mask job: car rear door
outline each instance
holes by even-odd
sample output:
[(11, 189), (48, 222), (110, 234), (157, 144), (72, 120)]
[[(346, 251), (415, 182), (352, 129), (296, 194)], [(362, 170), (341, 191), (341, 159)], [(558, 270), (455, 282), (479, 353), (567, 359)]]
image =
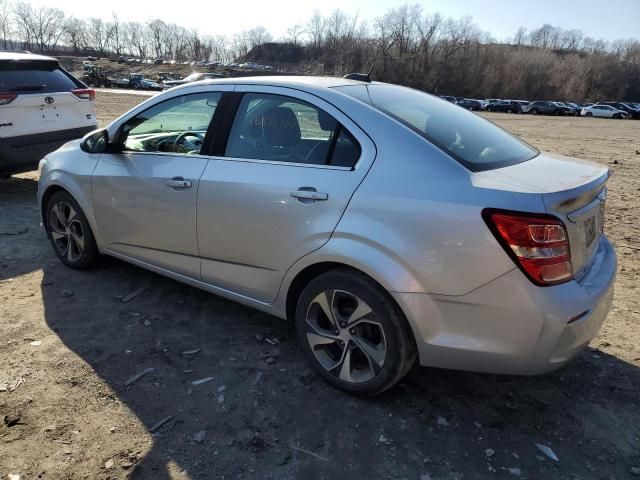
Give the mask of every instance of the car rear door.
[(234, 108), (237, 112), (230, 123), (222, 144), (218, 143), (201, 179), (198, 196), (197, 215), (198, 242), (201, 256), (203, 281), (225, 290), (263, 302), (269, 302), (275, 298), (284, 275), (294, 262), (325, 244), (329, 239), (352, 195), (365, 176), (375, 158), (375, 146), (368, 136), (342, 112), (316, 96), (297, 90), (271, 86), (237, 85), (234, 95)]
[(38, 139), (29, 136), (48, 132), (77, 129), (94, 126), (96, 122), (93, 94), (85, 89), (84, 85), (60, 68), (55, 60), (48, 61), (44, 60), (1, 60), (0, 65), (0, 95), (6, 99), (12, 99), (8, 102), (0, 102), (0, 114), (2, 118), (0, 130), (0, 137), (23, 137), (32, 142)]

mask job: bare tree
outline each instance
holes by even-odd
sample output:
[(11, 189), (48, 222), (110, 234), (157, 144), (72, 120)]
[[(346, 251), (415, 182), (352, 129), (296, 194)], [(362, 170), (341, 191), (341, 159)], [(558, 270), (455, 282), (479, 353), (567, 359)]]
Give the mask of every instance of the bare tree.
[(0, 37), (2, 48), (8, 50), (12, 45), (12, 41), (11, 37), (13, 33), (12, 26), (13, 21), (12, 14), (12, 6), (9, 0), (0, 0)]

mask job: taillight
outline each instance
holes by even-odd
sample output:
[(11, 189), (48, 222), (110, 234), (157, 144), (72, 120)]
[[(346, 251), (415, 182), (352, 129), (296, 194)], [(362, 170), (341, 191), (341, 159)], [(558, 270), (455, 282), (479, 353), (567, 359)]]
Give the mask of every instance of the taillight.
[(10, 103), (17, 97), (17, 93), (0, 93), (0, 105), (5, 105)]
[(82, 99), (94, 100), (95, 98), (95, 90), (93, 89), (75, 89), (70, 92)]
[(499, 242), (510, 256), (534, 284), (541, 286), (547, 286), (562, 283), (572, 279), (573, 275), (567, 231), (563, 223), (555, 217), (548, 215), (523, 213), (488, 209), (484, 209), (483, 218)]

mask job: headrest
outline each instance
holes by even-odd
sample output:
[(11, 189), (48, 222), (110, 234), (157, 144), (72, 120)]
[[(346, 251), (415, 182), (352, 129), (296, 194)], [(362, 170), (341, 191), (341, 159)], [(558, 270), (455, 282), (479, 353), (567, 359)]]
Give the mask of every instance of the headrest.
[(261, 122), (265, 140), (270, 146), (277, 147), (283, 147), (295, 145), (301, 140), (301, 133), (298, 121), (293, 111), (287, 107), (276, 107), (268, 110), (261, 116)]

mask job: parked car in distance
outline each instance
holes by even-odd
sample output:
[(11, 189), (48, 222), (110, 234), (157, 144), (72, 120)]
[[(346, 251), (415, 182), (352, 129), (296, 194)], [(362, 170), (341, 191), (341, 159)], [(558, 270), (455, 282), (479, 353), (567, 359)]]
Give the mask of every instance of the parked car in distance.
[(623, 102), (600, 102), (601, 105), (608, 105), (618, 110), (620, 110), (629, 114), (630, 118), (635, 119), (640, 119), (640, 109), (634, 108)]
[(486, 111), (494, 112), (515, 113), (522, 113), (522, 105), (520, 102), (512, 100), (501, 100), (501, 101), (489, 103), (485, 108)]
[(555, 115), (565, 115), (570, 113), (570, 109), (567, 107), (556, 103), (551, 101), (534, 101), (529, 103), (527, 107), (527, 113), (534, 115), (540, 114)]
[(631, 118), (630, 114), (624, 111), (615, 108), (609, 105), (597, 104), (592, 106), (583, 108), (581, 111), (581, 116), (590, 117), (610, 118), (617, 119), (626, 119)]
[(472, 99), (464, 99), (454, 102), (458, 105), (469, 110), (473, 111), (477, 111), (483, 109), (481, 108), (481, 104), (478, 100)]
[(555, 101), (554, 103), (563, 107), (565, 107), (569, 110), (566, 113), (567, 115), (576, 116), (580, 114), (581, 107), (579, 107), (568, 102)]
[(550, 371), (568, 362), (595, 337), (611, 306), (617, 258), (603, 231), (608, 167), (539, 151), (478, 115), (420, 91), (389, 84), (325, 77), (278, 77), (228, 78), (184, 85), (153, 96), (107, 126), (47, 156), (40, 164), (38, 199), (46, 232), (59, 259), (71, 268), (88, 268), (102, 252), (294, 322), (304, 353), (321, 376), (337, 387), (356, 394), (377, 394), (398, 382), (417, 360), (421, 365), (510, 374), (532, 374)]
[(447, 95), (443, 95), (439, 97), (441, 98), (452, 103), (456, 103), (457, 101), (464, 100), (460, 97), (453, 96)]
[(70, 140), (80, 138), (88, 132), (96, 128), (95, 92), (62, 68), (55, 58), (25, 53), (9, 52), (0, 52), (0, 175), (5, 176), (35, 169), (42, 157)]
[(218, 73), (210, 73), (194, 72), (186, 77), (180, 80), (166, 80), (162, 82), (164, 89), (175, 87), (176, 86), (203, 80), (207, 80), (219, 78), (223, 78), (225, 75)]

